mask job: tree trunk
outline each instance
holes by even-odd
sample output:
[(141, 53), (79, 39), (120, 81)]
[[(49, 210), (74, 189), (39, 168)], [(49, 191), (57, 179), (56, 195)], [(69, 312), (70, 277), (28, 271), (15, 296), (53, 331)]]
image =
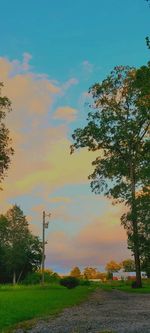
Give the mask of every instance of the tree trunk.
[(141, 288), (142, 286), (141, 273), (140, 259), (139, 248), (139, 239), (138, 232), (137, 217), (136, 206), (135, 187), (135, 179), (134, 175), (132, 161), (131, 164), (130, 170), (131, 180), (131, 188), (132, 194), (131, 209), (132, 223), (133, 229), (133, 233), (134, 251), (135, 268), (136, 272), (136, 283), (138, 288)]
[(16, 272), (14, 270), (13, 275), (13, 285), (17, 284), (16, 283)]
[(18, 284), (22, 275), (23, 271), (24, 270), (22, 270), (19, 275), (17, 280), (17, 284)]

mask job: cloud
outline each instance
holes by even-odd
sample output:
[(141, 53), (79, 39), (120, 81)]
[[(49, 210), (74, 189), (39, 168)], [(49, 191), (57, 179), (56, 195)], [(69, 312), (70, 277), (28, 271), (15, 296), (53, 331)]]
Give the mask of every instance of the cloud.
[(26, 72), (30, 70), (30, 68), (31, 68), (29, 63), (32, 58), (32, 55), (26, 52), (24, 53), (23, 54), (23, 58), (22, 62), (18, 60), (13, 60), (12, 63), (12, 70), (11, 75), (16, 75), (17, 73)]
[[(2, 193), (2, 199), (13, 198), (20, 195), (30, 194), (38, 188), (41, 190), (41, 196), (48, 195), (56, 189), (68, 184), (84, 183), (88, 181), (87, 178), (92, 169), (91, 162), (95, 155), (84, 149), (71, 156), (70, 155), (70, 142), (67, 137), (68, 129), (67, 123), (56, 126), (53, 125), (53, 116), (60, 117), (64, 120), (70, 121), (75, 118), (77, 111), (70, 107), (61, 107), (55, 111), (52, 110), (54, 100), (58, 97), (62, 88), (57, 86), (47, 78), (36, 75), (31, 72), (19, 73), (13, 76), (10, 75), (15, 63), (2, 58), (0, 60), (0, 69), (1, 79), (4, 80), (4, 87), (3, 92), (11, 99), (13, 110), (7, 118), (7, 124), (10, 131), (10, 135), (13, 140), (13, 146), (15, 150), (15, 154), (12, 160), (12, 163), (8, 171), (8, 178), (6, 178), (3, 186), (5, 190)], [(73, 84), (77, 83), (76, 79), (70, 79), (67, 83), (68, 87)], [(29, 60), (30, 56), (26, 54), (24, 57), (24, 64)]]
[(63, 84), (62, 84), (61, 88), (62, 88), (61, 94), (65, 94), (68, 89), (69, 89), (73, 86), (78, 84), (79, 82), (77, 78), (73, 77), (74, 78), (71, 78)]
[(54, 115), (54, 119), (58, 119), (62, 120), (61, 119), (66, 121), (71, 122), (75, 120), (77, 115), (77, 110), (67, 106), (63, 107), (60, 107), (55, 111)]
[[(79, 150), (70, 156), (70, 141), (68, 137), (70, 122), (75, 120), (78, 116), (77, 110), (69, 106), (60, 105), (60, 96), (64, 96), (70, 87), (72, 87), (79, 82), (73, 78), (62, 84), (50, 80), (47, 75), (32, 73), (29, 64), (31, 57), (29, 54), (25, 54), (22, 62), (10, 61), (8, 59), (0, 58), (0, 80), (4, 82), (4, 86), (3, 93), (11, 99), (13, 111), (7, 117), (7, 125), (10, 130), (10, 137), (12, 137), (15, 154), (12, 159), (12, 163), (8, 171), (8, 175), (3, 184), (4, 191), (1, 192), (1, 197), (0, 208), (4, 212), (10, 207), (10, 203), (21, 202), (27, 206), (27, 214), (31, 223), (31, 229), (37, 233), (41, 233), (42, 210), (52, 210), (54, 223), (48, 233), (47, 258), (47, 264), (50, 266), (56, 264), (60, 265), (62, 268), (71, 266), (76, 264), (83, 265), (93, 264), (98, 265), (109, 260), (113, 252), (113, 259), (118, 260), (127, 256), (125, 232), (120, 227), (119, 219), (121, 211), (107, 204), (105, 200), (101, 198), (101, 215), (98, 215), (93, 209), (99, 205), (96, 196), (91, 200), (91, 195), (84, 197), (79, 193), (82, 186), (88, 184), (88, 175), (92, 173), (93, 169), (91, 163), (97, 155), (97, 152), (90, 152), (86, 149)], [(77, 188), (75, 195), (77, 197), (76, 201), (72, 199), (72, 188)], [(71, 187), (70, 192), (62, 192), (67, 186)], [(55, 103), (59, 98), (59, 108), (55, 109)], [(57, 125), (55, 119), (62, 119)], [(84, 63), (84, 67), (88, 67), (88, 63)]]
[(94, 65), (87, 60), (84, 60), (82, 63), (83, 71), (87, 73), (88, 74), (89, 74), (93, 73), (94, 67)]
[[(127, 237), (124, 229), (120, 225), (120, 217), (123, 211), (123, 207), (120, 208), (112, 206), (109, 202), (107, 212), (99, 216), (93, 217), (86, 225), (82, 227), (80, 231), (71, 236), (66, 234), (62, 229), (60, 232), (54, 231), (49, 233), (48, 237), (47, 254), (47, 264), (52, 266), (56, 264), (63, 270), (69, 269), (77, 264), (81, 267), (85, 267), (86, 265), (97, 266), (97, 267), (101, 265), (105, 266), (107, 262), (112, 259), (119, 262), (125, 258), (130, 257), (130, 253), (127, 249)], [(87, 206), (89, 203), (87, 199)]]

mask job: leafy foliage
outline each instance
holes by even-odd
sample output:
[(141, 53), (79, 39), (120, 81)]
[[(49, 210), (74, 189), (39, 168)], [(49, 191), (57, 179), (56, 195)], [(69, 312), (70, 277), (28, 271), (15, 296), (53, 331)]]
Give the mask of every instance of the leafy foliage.
[(29, 272), (35, 271), (40, 265), (41, 261), (42, 249), (42, 245), (38, 238), (38, 237), (32, 235), (29, 229), (27, 220), (19, 206), (15, 205), (10, 209), (8, 210), (5, 216), (3, 215), (0, 216), (0, 265), (3, 273), (0, 277), (1, 282), (10, 282), (13, 278), (13, 283), (23, 278)]
[(79, 267), (76, 266), (71, 270), (70, 275), (70, 276), (78, 278), (82, 277), (81, 276), (81, 272), (79, 268)]
[(135, 271), (135, 265), (134, 260), (130, 259), (126, 259), (121, 262), (123, 263), (121, 263), (123, 268), (125, 272), (131, 272)]
[(60, 285), (67, 287), (69, 289), (71, 289), (77, 287), (79, 284), (79, 280), (75, 277), (69, 276), (67, 277), (61, 278), (60, 283)]
[(86, 279), (96, 279), (97, 277), (98, 272), (96, 268), (91, 267), (87, 266), (89, 267), (85, 267), (83, 271), (83, 277)]
[[(39, 271), (31, 272), (28, 273), (25, 278), (22, 282), (24, 284), (28, 285), (32, 285), (41, 283), (42, 277), (42, 273), (39, 269)], [(60, 278), (58, 274), (53, 272), (54, 271), (49, 270), (45, 270), (44, 273), (44, 279), (45, 283), (55, 283), (59, 282)]]
[(117, 272), (122, 268), (122, 264), (120, 264), (112, 260), (113, 261), (108, 262), (105, 269), (106, 269), (106, 271), (110, 273)]
[(10, 163), (11, 159), (11, 155), (15, 152), (14, 151), (10, 145), (11, 143), (11, 141), (9, 137), (9, 131), (5, 125), (4, 122), (5, 117), (7, 112), (11, 111), (11, 103), (7, 96), (3, 96), (1, 94), (1, 90), (3, 86), (3, 84), (4, 83), (0, 82), (0, 184), (2, 180), (3, 180)]

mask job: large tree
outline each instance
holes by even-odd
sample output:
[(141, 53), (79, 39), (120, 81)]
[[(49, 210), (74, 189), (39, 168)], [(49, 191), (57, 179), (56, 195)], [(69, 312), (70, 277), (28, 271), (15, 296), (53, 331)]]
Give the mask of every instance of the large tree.
[(32, 235), (29, 229), (29, 226), (27, 220), (19, 206), (15, 205), (10, 209), (9, 209), (5, 216), (3, 215), (0, 216), (0, 262), (1, 270), (3, 267), (3, 275), (2, 280), (7, 282), (11, 280), (15, 284), (19, 279), (24, 277), (28, 272), (34, 271), (40, 267), (42, 254), (42, 245), (38, 238), (38, 237)]
[(3, 88), (3, 83), (0, 82), (0, 184), (3, 179), (9, 166), (11, 158), (11, 156), (13, 153), (14, 152), (11, 146), (11, 141), (9, 137), (9, 131), (6, 126), (4, 122), (7, 112), (9, 112), (11, 109), (11, 103), (8, 97), (4, 96), (2, 96), (1, 92), (2, 86)]
[(118, 201), (124, 201), (128, 206), (130, 213), (130, 221), (133, 231), (134, 254), (136, 270), (136, 278), (137, 286), (141, 287), (140, 261), (139, 254), (139, 240), (137, 220), (136, 196), (138, 191), (142, 191), (145, 186), (148, 186), (149, 172), (149, 152), (150, 144), (149, 137), (150, 115), (150, 67), (149, 65), (137, 70), (134, 68), (119, 66), (114, 69), (107, 78), (100, 83), (94, 84), (89, 91), (91, 98), (93, 102), (90, 106), (90, 110), (87, 120), (87, 125), (83, 128), (77, 128), (73, 135), (74, 143), (71, 147), (71, 152), (78, 148), (87, 147), (91, 151), (98, 151), (98, 157), (92, 163), (95, 169), (90, 176), (92, 190), (97, 194), (104, 192), (104, 194)]

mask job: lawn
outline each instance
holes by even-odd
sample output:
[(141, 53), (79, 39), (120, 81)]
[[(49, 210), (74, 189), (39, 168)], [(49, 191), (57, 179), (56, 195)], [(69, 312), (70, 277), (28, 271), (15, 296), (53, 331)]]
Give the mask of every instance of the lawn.
[(100, 288), (110, 291), (114, 289), (120, 290), (125, 292), (140, 293), (150, 293), (150, 279), (148, 280), (144, 280), (142, 283), (142, 288), (137, 288), (135, 289), (131, 287), (131, 281), (108, 281), (100, 284)]
[(72, 306), (79, 303), (85, 299), (94, 288), (95, 287), (82, 286), (69, 290), (67, 288), (56, 285), (49, 286), (18, 286), (14, 287), (10, 286), (0, 286), (0, 333), (5, 332), (15, 325), (24, 321), (30, 320), (34, 318), (39, 318), (50, 315), (53, 315), (59, 312), (66, 307)]

